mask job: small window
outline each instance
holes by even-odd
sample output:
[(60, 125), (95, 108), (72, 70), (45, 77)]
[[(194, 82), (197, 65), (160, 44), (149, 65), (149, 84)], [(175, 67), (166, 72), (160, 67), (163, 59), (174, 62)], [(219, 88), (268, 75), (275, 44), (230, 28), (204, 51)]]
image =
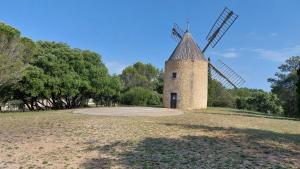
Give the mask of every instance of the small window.
[(177, 74), (178, 73), (174, 72), (172, 74), (172, 78), (176, 78)]

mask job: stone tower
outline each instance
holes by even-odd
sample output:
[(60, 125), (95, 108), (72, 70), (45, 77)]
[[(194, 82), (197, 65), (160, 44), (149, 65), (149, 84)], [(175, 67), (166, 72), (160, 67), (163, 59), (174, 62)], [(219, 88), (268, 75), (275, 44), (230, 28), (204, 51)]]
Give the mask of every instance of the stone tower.
[(208, 62), (204, 57), (202, 52), (194, 41), (191, 34), (187, 31), (183, 36), (180, 42), (175, 49), (170, 57), (165, 63), (164, 84), (163, 97), (163, 101), (164, 107), (168, 108), (191, 109), (198, 109), (207, 108), (208, 82)]

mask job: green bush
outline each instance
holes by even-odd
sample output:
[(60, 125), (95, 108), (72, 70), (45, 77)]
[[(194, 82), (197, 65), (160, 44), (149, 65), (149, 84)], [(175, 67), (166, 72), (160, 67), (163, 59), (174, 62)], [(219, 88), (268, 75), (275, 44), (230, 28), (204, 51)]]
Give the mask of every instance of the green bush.
[(161, 103), (161, 95), (154, 91), (147, 89), (139, 87), (134, 87), (136, 88), (132, 88), (124, 93), (121, 97), (121, 100), (122, 104), (131, 105), (138, 105), (142, 106), (151, 105), (160, 105)]
[(248, 107), (247, 100), (249, 98), (238, 97), (236, 100), (236, 108), (241, 109), (248, 109), (248, 108), (247, 105)]
[(281, 107), (280, 101), (276, 95), (272, 93), (269, 93), (261, 91), (256, 91), (258, 92), (253, 93), (251, 97), (240, 97), (236, 99), (236, 105), (238, 109), (244, 109), (257, 111), (262, 112), (269, 114), (282, 114), (283, 110), (282, 105)]
[(280, 103), (280, 101), (276, 95), (272, 93), (260, 92), (256, 93), (255, 93), (252, 100), (248, 100), (251, 102), (253, 102), (253, 105), (256, 105), (257, 111), (264, 112), (270, 114), (281, 114), (283, 111), (283, 109)]
[(235, 100), (232, 96), (227, 90), (221, 83), (215, 80), (210, 80), (208, 84), (209, 85), (208, 94), (208, 106), (211, 107), (227, 107), (234, 108), (235, 106)]

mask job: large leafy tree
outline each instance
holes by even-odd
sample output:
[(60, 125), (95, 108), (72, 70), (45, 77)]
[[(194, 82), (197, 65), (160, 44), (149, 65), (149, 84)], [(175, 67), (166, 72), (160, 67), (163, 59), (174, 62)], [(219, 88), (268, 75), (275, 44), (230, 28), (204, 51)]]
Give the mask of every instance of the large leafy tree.
[(37, 107), (39, 106), (38, 101), (43, 98), (43, 95), (45, 91), (45, 85), (47, 78), (42, 69), (39, 68), (34, 66), (28, 66), (23, 72), (21, 80), (17, 83), (13, 85), (7, 86), (7, 90), (3, 90), (6, 91), (10, 91), (10, 95), (4, 95), (4, 97), (7, 96), (6, 99), (7, 101), (11, 99), (12, 98), (16, 100), (20, 100), (29, 108), (27, 109), (33, 110)]
[(86, 90), (83, 90), (88, 88), (87, 84), (80, 75), (81, 71), (85, 72), (84, 71), (84, 67), (79, 63), (83, 61), (80, 51), (76, 49), (72, 49), (68, 46), (66, 44), (50, 42), (37, 42), (37, 51), (31, 62), (32, 65), (41, 69), (46, 76), (45, 83), (45, 90), (41, 93), (52, 106), (56, 108), (62, 108), (66, 107), (68, 108), (75, 107), (79, 106), (81, 99), (84, 95), (80, 94)]
[(117, 76), (111, 76), (113, 77), (106, 78), (104, 82), (106, 84), (104, 85), (103, 85), (101, 93), (95, 95), (94, 100), (95, 101), (97, 105), (111, 106), (114, 105), (119, 102), (121, 94), (121, 92), (123, 88), (123, 84), (121, 79)]
[(124, 90), (122, 94), (121, 101), (123, 104), (138, 105), (158, 105), (162, 103), (163, 85), (163, 71), (158, 69), (150, 64), (146, 64), (138, 62), (125, 68), (120, 76), (124, 84)]
[(297, 114), (297, 96), (296, 92), (297, 88), (297, 71), (300, 67), (300, 56), (293, 56), (285, 61), (285, 63), (278, 67), (279, 71), (275, 73), (276, 78), (271, 78), (267, 80), (271, 83), (272, 92), (276, 94), (279, 98), (283, 106), (285, 115), (290, 116), (296, 116)]
[(28, 65), (22, 73), (21, 78), (15, 85), (6, 85), (4, 90), (0, 90), (0, 94), (8, 100), (11, 99), (15, 99), (22, 100), (27, 107), (32, 110), (51, 108), (56, 109), (80, 107), (84, 106), (90, 98), (97, 100), (100, 98), (102, 104), (109, 105), (115, 104), (118, 100), (122, 87), (121, 80), (117, 77), (110, 77), (107, 69), (101, 60), (101, 56), (94, 52), (70, 48), (67, 44), (61, 43), (42, 41), (37, 42), (35, 51), (29, 60)]
[(122, 72), (122, 73), (120, 76), (123, 81), (125, 86), (124, 86), (126, 90), (127, 90), (134, 87), (141, 87), (149, 89), (151, 89), (151, 90), (156, 88), (156, 86), (159, 82), (158, 80), (160, 76), (160, 71), (152, 65), (150, 64), (144, 64), (140, 62), (138, 62), (130, 66), (126, 67)]
[(107, 69), (102, 62), (99, 54), (89, 51), (82, 51), (78, 49), (72, 49), (66, 44), (50, 42), (37, 42), (38, 51), (32, 64), (42, 69), (47, 76), (48, 77), (46, 85), (46, 89), (49, 89), (43, 93), (48, 100), (54, 107), (61, 108), (65, 107), (69, 108), (83, 106), (89, 98), (96, 98), (102, 95), (106, 92), (105, 88), (109, 85), (110, 78)]
[[(33, 110), (52, 108), (51, 109), (71, 108), (84, 106), (90, 98), (94, 99), (96, 103), (108, 106), (116, 104), (120, 99), (121, 91), (123, 91), (123, 81), (117, 76), (110, 76), (107, 69), (103, 63), (100, 55), (92, 51), (76, 49), (72, 48), (66, 44), (62, 43), (44, 41), (34, 42), (28, 38), (20, 37), (21, 33), (16, 29), (0, 22), (0, 102), (6, 102), (16, 100), (20, 103), (25, 104), (28, 109)], [(139, 63), (134, 65), (134, 71), (141, 75), (136, 77), (142, 85), (149, 82), (154, 83), (155, 81), (156, 69), (150, 65), (146, 65)]]
[(10, 83), (10, 84), (20, 79), (22, 70), (25, 68), (26, 63), (28, 63), (29, 57), (33, 54), (35, 45), (34, 44), (31, 40), (27, 38), (23, 38), (18, 30), (3, 23), (0, 23), (0, 61), (1, 59), (0, 66), (0, 88), (1, 88)]

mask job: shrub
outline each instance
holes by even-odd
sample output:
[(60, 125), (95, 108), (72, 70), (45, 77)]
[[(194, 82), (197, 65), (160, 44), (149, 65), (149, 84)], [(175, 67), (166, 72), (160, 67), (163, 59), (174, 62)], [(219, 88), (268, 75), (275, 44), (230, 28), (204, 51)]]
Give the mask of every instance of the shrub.
[(240, 97), (236, 99), (236, 105), (238, 109), (244, 109), (258, 111), (270, 114), (281, 114), (283, 111), (283, 109), (280, 103), (280, 101), (276, 95), (272, 93), (269, 93), (261, 91), (257, 91), (252, 94), (252, 96), (248, 97)]
[(241, 109), (249, 109), (248, 106), (247, 102), (248, 98), (240, 97), (239, 96), (236, 100), (236, 108)]
[(215, 80), (210, 80), (208, 84), (209, 85), (208, 94), (208, 106), (215, 107), (229, 107), (234, 108), (235, 106), (235, 100), (231, 95), (221, 83)]
[(248, 102), (256, 107), (256, 110), (262, 112), (270, 114), (281, 114), (283, 111), (283, 109), (280, 103), (280, 101), (276, 95), (272, 93), (260, 92), (258, 92), (253, 95), (253, 96)]
[(124, 104), (129, 105), (138, 105), (142, 106), (151, 105), (160, 105), (161, 103), (161, 95), (160, 95), (156, 92), (151, 90), (139, 87), (134, 87), (136, 88), (132, 88), (124, 93), (121, 98), (121, 102)]

